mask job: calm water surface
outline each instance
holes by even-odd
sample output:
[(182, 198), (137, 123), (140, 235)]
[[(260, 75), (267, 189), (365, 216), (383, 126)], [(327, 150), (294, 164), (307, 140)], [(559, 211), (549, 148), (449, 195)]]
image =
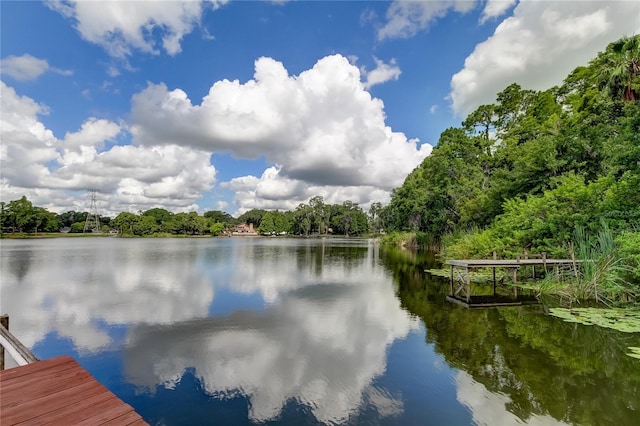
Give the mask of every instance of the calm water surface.
[(564, 322), (545, 315), (543, 306), (472, 310), (446, 304), (447, 283), (422, 272), (434, 262), (428, 256), (382, 250), (368, 240), (240, 239), (161, 239), (71, 238), (44, 240), (1, 241), (0, 310), (10, 315), (11, 329), (40, 359), (65, 354), (75, 357), (93, 375), (154, 425), (258, 424), (489, 425), (636, 425), (640, 424), (640, 361), (625, 355), (629, 346), (640, 346), (640, 336)]

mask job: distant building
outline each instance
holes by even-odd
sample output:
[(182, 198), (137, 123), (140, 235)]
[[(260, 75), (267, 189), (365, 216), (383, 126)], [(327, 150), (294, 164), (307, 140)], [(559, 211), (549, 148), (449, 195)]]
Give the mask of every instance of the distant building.
[(240, 224), (235, 226), (232, 232), (232, 235), (241, 236), (253, 236), (258, 235), (252, 223), (246, 224)]

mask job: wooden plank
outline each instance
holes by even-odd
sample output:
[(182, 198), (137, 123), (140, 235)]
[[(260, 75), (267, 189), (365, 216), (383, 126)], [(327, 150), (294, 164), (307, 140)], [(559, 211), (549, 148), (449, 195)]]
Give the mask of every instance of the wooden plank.
[(141, 417), (137, 420), (135, 420), (130, 423), (127, 424), (127, 426), (149, 426), (149, 424)]
[(139, 419), (132, 422), (127, 425), (128, 426), (149, 426), (149, 425), (141, 416)]
[(37, 416), (24, 422), (18, 423), (21, 426), (34, 425), (40, 425), (44, 423), (57, 424), (66, 424), (68, 425), (75, 424), (89, 417), (97, 411), (111, 408), (123, 403), (112, 394), (103, 392), (92, 397), (84, 399), (82, 402), (72, 405), (64, 405), (56, 407), (46, 407), (45, 412), (39, 412)]
[[(140, 424), (145, 424), (140, 415), (131, 409), (124, 414), (118, 417), (114, 417), (103, 423), (102, 422), (102, 426), (126, 426)], [(143, 423), (137, 423), (141, 421)]]
[(116, 405), (109, 409), (106, 409), (94, 412), (94, 414), (78, 423), (78, 425), (82, 425), (91, 426), (99, 424), (101, 425), (106, 422), (115, 418), (117, 418), (128, 412), (133, 411), (132, 407), (127, 404), (122, 403), (119, 399), (120, 404)]
[(66, 396), (71, 397), (71, 394), (80, 391), (90, 391), (91, 387), (95, 386), (91, 381), (87, 380), (76, 384), (72, 384), (59, 391), (47, 394), (34, 395), (29, 388), (25, 388), (19, 389), (19, 392), (11, 392), (5, 391), (7, 398), (3, 398), (2, 405), (3, 414), (7, 413), (15, 407), (21, 407), (28, 406), (34, 402), (32, 401), (45, 401), (51, 398), (56, 398), (54, 396), (62, 393)]
[(60, 364), (75, 362), (70, 356), (59, 356), (58, 357), (42, 361), (18, 368), (13, 368), (0, 372), (0, 382), (5, 383), (3, 382), (11, 380), (14, 378), (32, 374), (45, 369), (52, 368)]
[[(83, 399), (97, 394), (104, 391), (92, 381), (86, 379), (85, 381), (71, 386), (60, 389), (56, 392), (38, 397), (34, 397), (29, 393), (24, 392), (20, 397), (9, 403), (2, 405), (3, 416), (10, 416), (13, 411), (20, 410), (27, 410), (36, 409), (48, 404), (56, 399), (61, 398), (65, 401), (65, 404), (74, 404)], [(29, 391), (29, 389), (24, 390)]]
[(59, 391), (64, 386), (70, 386), (92, 378), (90, 374), (86, 370), (71, 369), (60, 372), (52, 371), (45, 376), (29, 377), (22, 383), (18, 382), (8, 386), (3, 386), (2, 392), (3, 396), (1, 404), (3, 405), (12, 403), (15, 398), (25, 395), (25, 394), (32, 398), (40, 398)]
[[(14, 424), (26, 421), (42, 415), (42, 413), (53, 411), (61, 405), (61, 400), (65, 406), (77, 404), (85, 399), (99, 394), (105, 391), (90, 380), (77, 386), (61, 390), (58, 392), (39, 398), (28, 399), (18, 404), (12, 405), (2, 408), (2, 421), (10, 424)], [(50, 411), (48, 407), (53, 407)]]
[(10, 425), (79, 424), (97, 425), (109, 422), (120, 425), (133, 424), (143, 425), (147, 424), (134, 410), (97, 381), (85, 370), (70, 357), (64, 356), (0, 372), (0, 422), (2, 426)]
[(58, 375), (70, 374), (83, 371), (82, 369), (78, 369), (77, 364), (66, 362), (68, 363), (61, 364), (37, 371), (36, 373), (21, 376), (10, 380), (2, 380), (3, 387), (8, 390), (9, 390), (16, 386), (30, 386), (33, 380), (37, 382), (39, 378), (44, 378), (48, 379), (53, 376)]

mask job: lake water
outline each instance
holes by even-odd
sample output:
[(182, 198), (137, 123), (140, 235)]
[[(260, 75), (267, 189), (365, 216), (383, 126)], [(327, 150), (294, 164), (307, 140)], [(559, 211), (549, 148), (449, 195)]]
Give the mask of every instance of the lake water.
[(423, 273), (435, 263), (428, 255), (384, 250), (368, 240), (251, 238), (179, 239), (68, 238), (43, 240), (2, 240), (0, 311), (10, 315), (10, 330), (41, 359), (66, 354), (73, 356), (101, 382), (154, 425), (332, 424), (375, 425), (561, 425), (640, 425), (640, 361), (626, 355), (629, 346), (640, 346), (640, 335), (564, 322), (546, 315), (544, 306), (470, 310), (446, 303), (447, 281)]

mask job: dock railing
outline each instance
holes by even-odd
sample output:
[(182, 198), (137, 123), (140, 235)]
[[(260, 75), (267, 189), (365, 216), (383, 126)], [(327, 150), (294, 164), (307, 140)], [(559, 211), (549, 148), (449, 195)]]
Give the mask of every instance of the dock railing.
[(2, 315), (0, 318), (0, 371), (4, 370), (5, 366), (5, 349), (18, 366), (21, 366), (33, 363), (38, 361), (38, 358), (13, 335), (9, 331), (9, 315)]

